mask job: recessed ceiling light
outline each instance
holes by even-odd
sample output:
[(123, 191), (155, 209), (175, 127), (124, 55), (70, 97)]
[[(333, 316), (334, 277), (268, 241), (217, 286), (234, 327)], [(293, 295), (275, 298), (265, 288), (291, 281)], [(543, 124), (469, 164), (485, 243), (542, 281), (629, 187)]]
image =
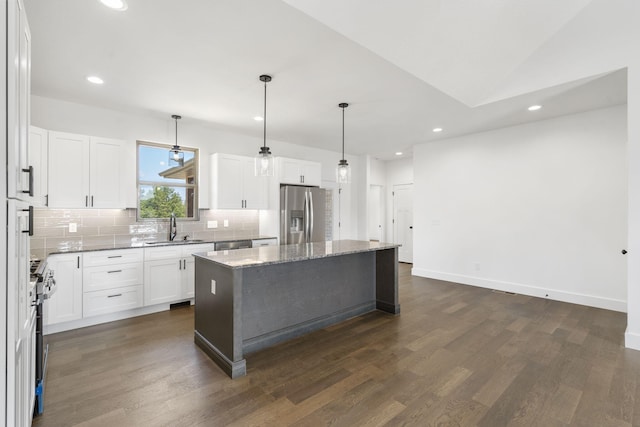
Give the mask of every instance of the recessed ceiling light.
[(88, 76), (87, 79), (91, 83), (100, 85), (104, 83), (104, 82), (100, 77), (94, 76)]
[(262, 121), (264, 120), (262, 116), (256, 116), (252, 118), (256, 121)]
[(404, 153), (402, 152), (396, 152), (395, 154), (396, 156), (400, 156)]
[(533, 105), (527, 108), (529, 109), (527, 110), (531, 111), (535, 111), (540, 109), (543, 107), (540, 105)]
[(432, 130), (432, 131), (436, 133), (444, 131), (442, 130), (444, 129), (437, 127)]
[(127, 9), (127, 5), (125, 1), (126, 0), (100, 0), (102, 4), (112, 9), (120, 11), (123, 11)]

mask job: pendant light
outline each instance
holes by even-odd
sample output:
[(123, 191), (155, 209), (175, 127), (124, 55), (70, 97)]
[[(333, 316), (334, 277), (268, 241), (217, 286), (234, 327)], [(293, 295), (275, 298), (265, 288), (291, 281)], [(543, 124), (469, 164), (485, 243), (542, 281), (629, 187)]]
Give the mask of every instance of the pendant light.
[(264, 103), (263, 126), (263, 145), (255, 159), (255, 176), (274, 176), (274, 160), (269, 148), (266, 145), (266, 129), (267, 117), (266, 112), (267, 90), (267, 82), (271, 82), (272, 77), (268, 75), (261, 75), (258, 79), (264, 83)]
[(349, 165), (345, 158), (344, 153), (344, 118), (345, 108), (347, 108), (349, 104), (347, 103), (341, 103), (338, 105), (342, 110), (342, 159), (340, 160), (336, 169), (336, 179), (337, 183), (342, 184), (346, 184), (350, 183), (351, 179), (351, 170)]
[(178, 144), (178, 121), (182, 117), (178, 115), (173, 115), (171, 116), (175, 121), (175, 144), (169, 152), (169, 163), (168, 163), (170, 167), (183, 166), (184, 164), (184, 152), (180, 148)]

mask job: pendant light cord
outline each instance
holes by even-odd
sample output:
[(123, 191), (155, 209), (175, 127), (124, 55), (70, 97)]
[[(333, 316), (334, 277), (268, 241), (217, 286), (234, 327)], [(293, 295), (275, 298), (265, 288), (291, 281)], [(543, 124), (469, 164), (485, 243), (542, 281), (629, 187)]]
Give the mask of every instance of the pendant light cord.
[(342, 111), (342, 160), (344, 160), (344, 139), (345, 130), (344, 132), (345, 114), (345, 109), (343, 106)]
[(264, 104), (263, 125), (263, 147), (266, 147), (266, 125), (267, 119), (266, 115), (267, 109), (267, 81), (265, 78), (264, 85)]
[(175, 121), (175, 146), (178, 147), (178, 124), (177, 126), (178, 120), (176, 116)]

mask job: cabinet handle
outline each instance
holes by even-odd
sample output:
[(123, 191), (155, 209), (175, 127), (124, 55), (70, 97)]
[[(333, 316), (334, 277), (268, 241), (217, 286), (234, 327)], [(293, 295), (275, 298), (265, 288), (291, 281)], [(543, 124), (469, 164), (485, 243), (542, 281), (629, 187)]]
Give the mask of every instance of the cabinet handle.
[(302, 179), (302, 183), (305, 183), (305, 177), (303, 174)]
[(122, 296), (121, 292), (120, 294), (109, 295), (106, 297), (111, 298), (118, 297)]
[(182, 270), (182, 260), (179, 260), (179, 270)]
[(113, 270), (111, 271), (107, 271), (108, 274), (115, 273), (119, 273), (123, 271), (121, 270)]
[(94, 205), (94, 197), (92, 194), (91, 199), (91, 207), (95, 206)]
[(33, 171), (33, 166), (29, 166), (29, 167), (25, 169), (24, 167), (21, 172), (25, 172), (29, 174), (28, 185), (28, 190), (23, 190), (22, 193), (29, 194), (29, 196), (33, 196), (34, 194), (34, 189), (33, 191), (34, 186)]
[(85, 198), (85, 206), (88, 207), (88, 195), (86, 195)]
[(80, 258), (81, 257), (77, 256), (77, 267), (79, 270), (80, 266)]
[(183, 269), (186, 270), (186, 260), (183, 260)]
[(47, 195), (49, 194), (45, 195), (45, 206), (47, 206), (48, 208), (49, 204), (49, 195)]
[(108, 256), (109, 259), (116, 258), (120, 258), (123, 256), (121, 255), (115, 255), (113, 256)]
[(22, 233), (28, 233), (29, 236), (33, 236), (33, 228), (34, 230), (33, 224), (34, 220), (33, 219), (34, 215), (33, 214), (33, 206), (29, 206), (29, 207), (30, 208), (21, 210), (24, 212), (28, 212), (28, 228), (27, 230), (23, 230)]

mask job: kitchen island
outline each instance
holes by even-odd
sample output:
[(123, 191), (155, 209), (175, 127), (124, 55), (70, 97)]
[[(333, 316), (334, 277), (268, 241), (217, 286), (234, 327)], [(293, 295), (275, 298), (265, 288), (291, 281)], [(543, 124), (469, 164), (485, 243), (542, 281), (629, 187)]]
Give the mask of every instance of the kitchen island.
[(296, 245), (274, 246), (226, 251), (195, 253), (195, 341), (232, 379), (246, 374), (246, 354), (377, 309), (399, 315), (398, 288), (398, 245), (365, 241), (341, 240)]

